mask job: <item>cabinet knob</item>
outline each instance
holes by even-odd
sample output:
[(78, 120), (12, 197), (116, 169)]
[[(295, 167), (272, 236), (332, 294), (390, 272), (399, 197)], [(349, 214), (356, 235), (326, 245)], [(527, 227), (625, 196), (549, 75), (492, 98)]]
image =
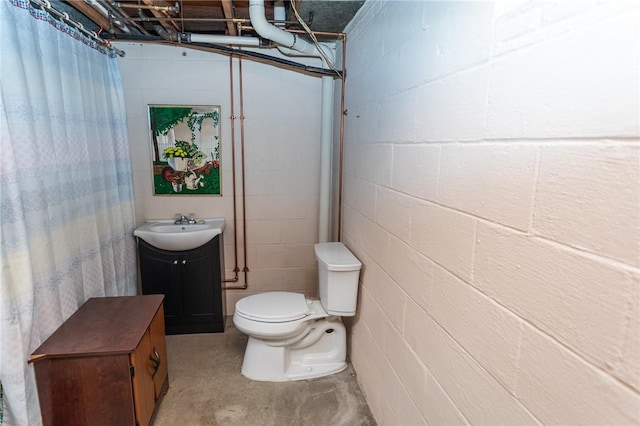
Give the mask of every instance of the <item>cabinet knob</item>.
[(178, 260), (174, 260), (173, 264), (176, 265), (178, 264)]
[(182, 260), (182, 264), (184, 265), (188, 262), (186, 260)]

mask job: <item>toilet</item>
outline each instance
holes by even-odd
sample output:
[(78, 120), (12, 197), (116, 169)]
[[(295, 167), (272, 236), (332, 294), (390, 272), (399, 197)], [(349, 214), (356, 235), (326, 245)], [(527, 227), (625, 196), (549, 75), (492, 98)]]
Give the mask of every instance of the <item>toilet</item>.
[(355, 315), (359, 274), (362, 264), (341, 242), (317, 243), (314, 248), (318, 266), (318, 286), (319, 300), (308, 299), (301, 293), (273, 291), (252, 295), (239, 300), (236, 304), (233, 321), (237, 329), (249, 336), (241, 370), (242, 375), (250, 379), (260, 381), (286, 381), (316, 378), (339, 372), (346, 368), (346, 331), (340, 317)]

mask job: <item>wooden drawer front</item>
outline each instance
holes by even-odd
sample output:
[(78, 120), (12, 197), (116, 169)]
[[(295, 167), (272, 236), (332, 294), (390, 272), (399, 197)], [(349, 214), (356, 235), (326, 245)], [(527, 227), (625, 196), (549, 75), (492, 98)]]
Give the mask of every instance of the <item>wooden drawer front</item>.
[(44, 359), (34, 364), (44, 426), (77, 425), (107, 426), (135, 424), (133, 400), (131, 394), (131, 381), (129, 371), (129, 355), (94, 356)]

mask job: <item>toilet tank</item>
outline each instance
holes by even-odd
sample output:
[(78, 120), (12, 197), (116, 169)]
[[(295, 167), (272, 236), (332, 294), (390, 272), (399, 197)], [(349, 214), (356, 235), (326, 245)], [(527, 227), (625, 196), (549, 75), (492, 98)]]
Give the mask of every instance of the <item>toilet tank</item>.
[(359, 274), (361, 267), (361, 263), (345, 245), (339, 242), (329, 242), (315, 244), (315, 255), (318, 262), (319, 288), (319, 295), (323, 306), (329, 314), (340, 316), (355, 316), (356, 308)]

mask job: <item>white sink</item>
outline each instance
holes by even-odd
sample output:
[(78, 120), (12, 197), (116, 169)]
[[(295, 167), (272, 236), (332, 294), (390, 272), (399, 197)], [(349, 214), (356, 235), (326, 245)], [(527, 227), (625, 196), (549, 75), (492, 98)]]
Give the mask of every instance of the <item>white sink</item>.
[(173, 220), (149, 220), (143, 225), (134, 230), (134, 236), (140, 238), (153, 246), (163, 250), (176, 251), (181, 251), (193, 249), (201, 246), (213, 239), (215, 236), (221, 234), (224, 229), (225, 223), (224, 218), (213, 218), (201, 220), (196, 224), (175, 224)]

